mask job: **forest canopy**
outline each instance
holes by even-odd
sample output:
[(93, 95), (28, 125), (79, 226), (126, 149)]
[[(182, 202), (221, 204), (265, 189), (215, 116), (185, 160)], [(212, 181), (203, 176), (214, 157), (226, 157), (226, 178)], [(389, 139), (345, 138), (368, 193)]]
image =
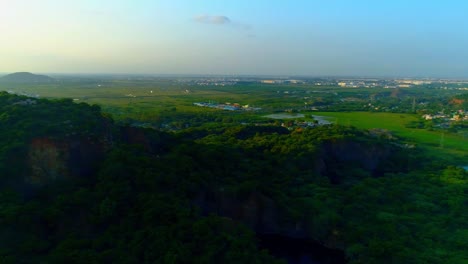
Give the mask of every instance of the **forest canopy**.
[(467, 261), (467, 212), (468, 174), (464, 169), (426, 158), (423, 150), (405, 145), (400, 139), (348, 126), (327, 125), (304, 129), (289, 130), (275, 124), (210, 126), (184, 129), (177, 132), (166, 132), (117, 124), (97, 106), (74, 102), (68, 99), (54, 100), (40, 99), (0, 93), (0, 166), (2, 187), (0, 194), (0, 258), (2, 263), (271, 263), (282, 262), (259, 247), (257, 234), (277, 234), (311, 239), (327, 247), (342, 250), (349, 263), (463, 263)]

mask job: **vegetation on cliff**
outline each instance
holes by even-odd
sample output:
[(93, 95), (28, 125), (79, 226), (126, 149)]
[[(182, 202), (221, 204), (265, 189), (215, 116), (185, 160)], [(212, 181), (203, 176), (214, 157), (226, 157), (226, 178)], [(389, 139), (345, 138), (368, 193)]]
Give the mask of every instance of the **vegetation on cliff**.
[[(2, 189), (0, 193), (0, 258), (3, 263), (273, 263), (277, 260), (257, 247), (255, 232), (313, 239), (329, 247), (344, 250), (350, 263), (464, 263), (468, 257), (466, 253), (468, 174), (462, 168), (445, 166), (437, 161), (424, 159), (424, 154), (416, 148), (409, 148), (396, 139), (354, 128), (334, 125), (290, 131), (278, 126), (231, 126), (204, 127), (172, 133), (116, 125), (95, 106), (74, 103), (70, 100), (53, 101), (29, 98), (1, 93), (0, 98), (0, 124), (2, 128), (0, 140), (0, 156)], [(77, 170), (89, 164), (89, 170)]]

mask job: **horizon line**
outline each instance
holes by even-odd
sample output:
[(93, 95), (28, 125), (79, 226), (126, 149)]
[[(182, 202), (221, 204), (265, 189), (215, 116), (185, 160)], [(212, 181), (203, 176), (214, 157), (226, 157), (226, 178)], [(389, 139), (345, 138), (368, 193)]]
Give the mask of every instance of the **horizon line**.
[(256, 78), (265, 77), (282, 79), (287, 78), (324, 78), (343, 79), (347, 78), (356, 79), (426, 79), (449, 80), (468, 80), (468, 77), (452, 77), (432, 76), (386, 75), (366, 75), (348, 74), (338, 75), (316, 74), (317, 75), (309, 74), (253, 74), (239, 73), (235, 74), (219, 73), (143, 73), (101, 72), (97, 72), (93, 73), (89, 72), (45, 72), (18, 71), (14, 72), (0, 72), (0, 77), (6, 75), (20, 72), (24, 72), (36, 74), (63, 76), (67, 75), (82, 76), (136, 76), (159, 77), (157, 76), (166, 77), (258, 77)]

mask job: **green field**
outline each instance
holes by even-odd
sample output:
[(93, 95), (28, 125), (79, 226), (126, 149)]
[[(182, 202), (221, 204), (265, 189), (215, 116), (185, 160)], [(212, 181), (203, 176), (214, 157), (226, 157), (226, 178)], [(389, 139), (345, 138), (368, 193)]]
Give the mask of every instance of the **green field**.
[(468, 138), (460, 134), (446, 133), (438, 131), (431, 131), (424, 129), (409, 128), (405, 127), (407, 123), (418, 120), (419, 116), (415, 114), (387, 113), (361, 112), (313, 112), (311, 114), (329, 117), (330, 121), (340, 124), (354, 126), (358, 128), (365, 129), (380, 128), (389, 130), (397, 136), (401, 137), (412, 143), (426, 147), (434, 154), (441, 156), (448, 154), (454, 154), (462, 159), (468, 152)]
[[(176, 107), (178, 111), (195, 112), (202, 111), (199, 107), (192, 106), (194, 102), (213, 101), (222, 103), (227, 102), (245, 104), (255, 104), (265, 96), (261, 90), (252, 95), (252, 91), (244, 89), (232, 89), (232, 87), (198, 86), (193, 86), (182, 84), (175, 84), (164, 81), (141, 82), (111, 81), (93, 81), (91, 82), (68, 82), (56, 84), (37, 85), (31, 84), (26, 85), (6, 84), (0, 83), (0, 90), (10, 90), (20, 94), (25, 93), (32, 95), (38, 95), (43, 98), (69, 98), (74, 99), (77, 103), (82, 102), (101, 105), (105, 111), (111, 109), (115, 109), (119, 108), (124, 109), (132, 108), (141, 111), (149, 111), (156, 113), (166, 108)], [(211, 111), (204, 108), (203, 111)]]
[[(255, 85), (242, 85), (230, 87), (206, 86), (195, 86), (182, 83), (175, 83), (167, 80), (147, 81), (101, 80), (60, 82), (55, 84), (40, 85), (34, 84), (26, 85), (0, 84), (0, 90), (10, 90), (20, 93), (36, 94), (46, 98), (73, 98), (77, 103), (82, 102), (100, 105), (104, 111), (112, 114), (116, 120), (130, 118), (142, 120), (150, 120), (170, 112), (172, 117), (175, 113), (219, 112), (224, 115), (230, 115), (234, 113), (223, 113), (222, 111), (194, 106), (193, 102), (213, 101), (222, 103), (227, 102), (245, 104), (263, 108), (258, 117), (287, 109), (302, 107), (304, 103), (304, 97), (310, 97), (316, 99), (336, 100), (334, 93), (339, 93), (345, 96), (358, 95), (367, 91), (324, 88), (312, 88), (305, 86), (277, 86)], [(411, 114), (376, 112), (315, 112), (303, 112), (303, 113), (328, 117), (332, 122), (344, 125), (349, 125), (364, 129), (379, 128), (386, 129), (409, 143), (425, 148), (436, 157), (456, 156), (462, 161), (468, 152), (468, 138), (466, 134), (457, 134), (438, 131), (430, 131), (425, 129), (407, 128), (406, 124), (419, 119), (419, 115)], [(285, 91), (297, 91), (290, 93)]]

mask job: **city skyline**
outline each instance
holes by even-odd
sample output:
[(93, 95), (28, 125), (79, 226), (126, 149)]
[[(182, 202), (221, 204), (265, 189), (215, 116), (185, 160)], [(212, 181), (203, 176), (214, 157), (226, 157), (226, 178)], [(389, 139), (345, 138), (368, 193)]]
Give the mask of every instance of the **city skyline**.
[(248, 75), (359, 76), (450, 78), (468, 78), (468, 34), (466, 30), (468, 23), (464, 18), (464, 10), (468, 10), (468, 4), (461, 1), (451, 1), (443, 3), (439, 1), (387, 1), (383, 3), (371, 1), (257, 1), (145, 1), (94, 1), (88, 0), (70, 3), (54, 0), (37, 1), (33, 0), (4, 1), (0, 10), (0, 30), (3, 36), (0, 44), (1, 72), (27, 71), (41, 73), (100, 73), (117, 74)]

